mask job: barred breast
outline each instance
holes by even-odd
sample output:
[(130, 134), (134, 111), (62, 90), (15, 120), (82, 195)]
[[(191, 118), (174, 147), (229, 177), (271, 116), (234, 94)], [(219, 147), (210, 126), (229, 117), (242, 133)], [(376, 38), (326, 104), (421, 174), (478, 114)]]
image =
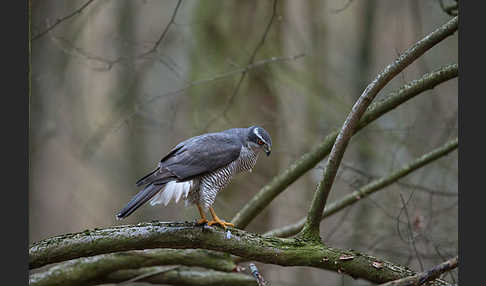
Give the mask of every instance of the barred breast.
[(241, 172), (251, 171), (255, 164), (258, 156), (254, 151), (243, 146), (240, 155), (237, 159), (226, 166), (218, 169), (204, 176), (200, 177), (199, 182), (199, 191), (190, 192), (189, 194), (188, 201), (192, 203), (198, 203), (205, 209), (209, 208), (214, 202), (217, 194), (228, 185), (234, 175)]

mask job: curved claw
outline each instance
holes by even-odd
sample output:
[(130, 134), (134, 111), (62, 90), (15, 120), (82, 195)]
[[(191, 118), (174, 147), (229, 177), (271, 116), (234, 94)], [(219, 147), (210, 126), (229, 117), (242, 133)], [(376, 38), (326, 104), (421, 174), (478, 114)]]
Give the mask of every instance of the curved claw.
[(208, 225), (211, 226), (214, 224), (218, 224), (219, 225), (225, 229), (226, 229), (227, 226), (234, 227), (234, 224), (233, 223), (225, 222), (221, 220), (213, 220), (208, 222)]
[(209, 222), (208, 223), (209, 227), (210, 226), (214, 224), (218, 224), (224, 228), (225, 230), (227, 226), (235, 227), (234, 226), (234, 224), (227, 222), (225, 222), (218, 217), (215, 212), (213, 208), (211, 207), (209, 207), (209, 209), (213, 217), (213, 220)]

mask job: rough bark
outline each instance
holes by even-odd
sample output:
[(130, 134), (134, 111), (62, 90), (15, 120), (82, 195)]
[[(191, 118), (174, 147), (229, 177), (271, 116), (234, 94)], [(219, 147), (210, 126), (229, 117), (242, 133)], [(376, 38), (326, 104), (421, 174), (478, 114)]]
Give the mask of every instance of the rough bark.
[(178, 267), (166, 270), (166, 267), (147, 267), (147, 268), (124, 270), (117, 271), (99, 280), (99, 282), (106, 283), (118, 283), (125, 282), (138, 277), (135, 281), (157, 284), (183, 285), (190, 286), (204, 286), (208, 285), (213, 286), (224, 286), (228, 285), (237, 286), (258, 286), (254, 278), (248, 275), (240, 273), (229, 273), (207, 269), (196, 269), (185, 267)]
[[(292, 239), (265, 237), (237, 229), (229, 229), (225, 231), (218, 227), (198, 226), (193, 223), (140, 223), (134, 226), (122, 226), (64, 235), (50, 238), (31, 245), (29, 252), (30, 259), (29, 263), (31, 268), (75, 258), (128, 250), (163, 248), (196, 248), (214, 250), (232, 254), (251, 260), (285, 266), (307, 266), (345, 273), (356, 278), (362, 278), (377, 283), (387, 282), (415, 274), (411, 269), (375, 257), (352, 250), (338, 249), (325, 246), (319, 243), (297, 239)], [(377, 262), (381, 267), (377, 268)]]
[(236, 265), (230, 260), (230, 256), (220, 253), (194, 249), (187, 249), (183, 250), (175, 249), (149, 249), (145, 250), (126, 251), (79, 258), (60, 263), (42, 272), (32, 274), (29, 278), (29, 285), (33, 286), (50, 285), (85, 285), (94, 284), (97, 278), (108, 275), (114, 271), (126, 269), (133, 269), (152, 266), (168, 265), (179, 264), (189, 266), (198, 266), (223, 271), (229, 272), (235, 269)]

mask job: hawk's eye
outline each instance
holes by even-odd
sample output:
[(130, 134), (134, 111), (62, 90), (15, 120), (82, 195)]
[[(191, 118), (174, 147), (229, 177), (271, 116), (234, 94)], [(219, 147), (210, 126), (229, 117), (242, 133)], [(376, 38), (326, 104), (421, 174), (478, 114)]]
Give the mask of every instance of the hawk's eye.
[(261, 140), (259, 138), (257, 142), (259, 145), (263, 145), (265, 143)]

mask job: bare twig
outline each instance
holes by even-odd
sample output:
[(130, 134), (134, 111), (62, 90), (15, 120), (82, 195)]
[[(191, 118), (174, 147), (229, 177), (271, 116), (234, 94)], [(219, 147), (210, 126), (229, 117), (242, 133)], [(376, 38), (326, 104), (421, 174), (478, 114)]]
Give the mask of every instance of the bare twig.
[(266, 286), (267, 284), (263, 277), (254, 263), (250, 263), (249, 265), (250, 271), (253, 276), (257, 282), (258, 286)]
[[(434, 189), (424, 186), (406, 182), (398, 181), (397, 180), (396, 184), (403, 187), (410, 189), (412, 189), (425, 192), (433, 195), (449, 197), (457, 197), (458, 193), (447, 191), (442, 191)], [(361, 175), (370, 180), (379, 178), (378, 177), (378, 176), (371, 174), (368, 173), (364, 171), (349, 164), (342, 162), (341, 164), (344, 168), (349, 169)]]
[(95, 55), (80, 48), (76, 46), (65, 38), (64, 37), (60, 37), (53, 35), (49, 36), (52, 41), (60, 50), (66, 54), (75, 58), (79, 58), (85, 60), (89, 63), (93, 63), (93, 69), (99, 71), (108, 71), (112, 69), (114, 65), (123, 61), (123, 57), (118, 57), (112, 60), (110, 59), (106, 59), (100, 56)]
[[(226, 115), (227, 112), (231, 106), (235, 98), (239, 91), (243, 81), (247, 75), (247, 71), (243, 71), (234, 89), (232, 94), (227, 99), (222, 111), (214, 116), (212, 119), (211, 118), (201, 132), (207, 131), (212, 124), (219, 118)], [(276, 16), (277, 4), (277, 0), (274, 0), (272, 8), (272, 14), (270, 19), (261, 38), (251, 55), (247, 65), (251, 65), (255, 59), (256, 55), (264, 43), (270, 30), (270, 28)]]
[(347, 9), (353, 1), (354, 0), (347, 0), (347, 1), (343, 6), (343, 7), (336, 9), (331, 10), (331, 13), (336, 14), (337, 14)]
[[(402, 204), (402, 209), (400, 212), (404, 211), (407, 221), (408, 230), (410, 238), (410, 240), (409, 241), (405, 241), (413, 250), (415, 254), (420, 266), (420, 270), (423, 271), (423, 263), (419, 253), (416, 246), (415, 239), (410, 221), (410, 218), (408, 212), (407, 206), (413, 196), (413, 191), (409, 198), (405, 203), (405, 201), (401, 193), (400, 192), (400, 197)], [(398, 232), (400, 235), (400, 237), (402, 237), (400, 231), (399, 225), (399, 221), (400, 213), (397, 217), (397, 224)]]
[(283, 57), (273, 57), (268, 59), (264, 59), (244, 67), (238, 68), (230, 71), (217, 74), (208, 78), (203, 79), (194, 81), (186, 84), (182, 88), (159, 95), (154, 96), (149, 98), (145, 100), (139, 104), (135, 105), (133, 112), (129, 113), (123, 118), (119, 120), (119, 124), (115, 129), (115, 131), (122, 127), (125, 123), (128, 120), (137, 113), (140, 108), (159, 99), (167, 97), (181, 93), (192, 87), (208, 83), (225, 79), (239, 73), (245, 73), (253, 69), (261, 67), (272, 63), (289, 61), (296, 60), (305, 56), (304, 54), (298, 54), (298, 55)]
[[(307, 153), (303, 155), (277, 176), (273, 178), (271, 182), (266, 185), (256, 194), (252, 198), (235, 216), (231, 221), (240, 228), (244, 228), (275, 198), (281, 193), (291, 184), (299, 178), (306, 172), (311, 169), (323, 159), (330, 151), (338, 132), (334, 131), (329, 134), (322, 142)], [(458, 64), (453, 64), (441, 68), (431, 73), (423, 75), (420, 79), (409, 82), (397, 91), (393, 92), (385, 99), (371, 105), (368, 110), (361, 119), (356, 132), (363, 128), (378, 118), (421, 93), (453, 78), (457, 77), (458, 73)]]
[(186, 84), (182, 88), (159, 95), (144, 97), (143, 101), (134, 103), (129, 106), (123, 107), (119, 112), (121, 115), (117, 118), (110, 117), (96, 132), (88, 138), (84, 144), (83, 153), (86, 155), (92, 154), (94, 148), (91, 146), (101, 144), (108, 136), (124, 127), (132, 117), (139, 113), (142, 107), (147, 106), (148, 104), (160, 99), (176, 95), (192, 87), (203, 84), (209, 83), (227, 78), (239, 73), (263, 66), (267, 64), (294, 60), (303, 57), (303, 54), (286, 57), (274, 57), (262, 60), (248, 66), (236, 69), (231, 71), (218, 74), (208, 78), (194, 81)]
[(373, 99), (383, 87), (404, 69), (427, 51), (446, 38), (454, 33), (458, 27), (458, 18), (457, 16), (446, 23), (425, 37), (410, 48), (391, 64), (386, 67), (367, 87), (354, 105), (351, 111), (348, 115), (338, 135), (331, 151), (329, 157), (322, 179), (318, 186), (309, 209), (306, 223), (302, 231), (302, 236), (309, 239), (320, 239), (319, 230), (321, 217), (338, 169), (346, 148), (360, 121), (360, 119)]
[(434, 267), (429, 270), (412, 276), (389, 282), (380, 285), (383, 286), (418, 286), (435, 279), (439, 277), (441, 274), (451, 270), (458, 266), (458, 256), (455, 257), (444, 262)]
[[(143, 60), (146, 56), (155, 52), (161, 43), (166, 37), (168, 33), (170, 27), (176, 23), (174, 21), (180, 6), (183, 0), (179, 0), (172, 14), (168, 24), (167, 24), (159, 38), (156, 42), (151, 49), (132, 58), (133, 57), (128, 58), (124, 56), (119, 56), (115, 59), (112, 60), (103, 58), (103, 57), (89, 53), (74, 45), (65, 39), (61, 37), (57, 37), (53, 36), (51, 38), (57, 45), (64, 52), (69, 55), (74, 56), (79, 56), (85, 59), (93, 61), (98, 63), (102, 63), (103, 67), (94, 69), (101, 71), (108, 71), (112, 69), (115, 64), (119, 64), (131, 60)], [(165, 65), (169, 69), (173, 72), (178, 76), (179, 75), (175, 69), (168, 63), (162, 59), (158, 59), (158, 61)], [(82, 11), (78, 11), (62, 19), (64, 20), (72, 16), (77, 13), (79, 13)], [(79, 10), (84, 9), (89, 3), (84, 4)], [(45, 31), (44, 34), (49, 31)], [(87, 2), (92, 2), (92, 0)], [(39, 37), (43, 35), (38, 35)]]
[(139, 57), (143, 57), (147, 55), (155, 52), (160, 44), (165, 38), (166, 37), (170, 27), (175, 24), (175, 18), (182, 2), (182, 0), (178, 0), (175, 9), (174, 9), (168, 24), (165, 27), (162, 33), (152, 48), (148, 51), (138, 56)]
[(89, 0), (79, 8), (74, 11), (71, 13), (61, 18), (57, 19), (57, 21), (46, 29), (44, 31), (40, 32), (34, 36), (33, 36), (31, 40), (34, 41), (38, 39), (52, 30), (57, 26), (66, 20), (78, 14), (79, 14), (95, 0)]

